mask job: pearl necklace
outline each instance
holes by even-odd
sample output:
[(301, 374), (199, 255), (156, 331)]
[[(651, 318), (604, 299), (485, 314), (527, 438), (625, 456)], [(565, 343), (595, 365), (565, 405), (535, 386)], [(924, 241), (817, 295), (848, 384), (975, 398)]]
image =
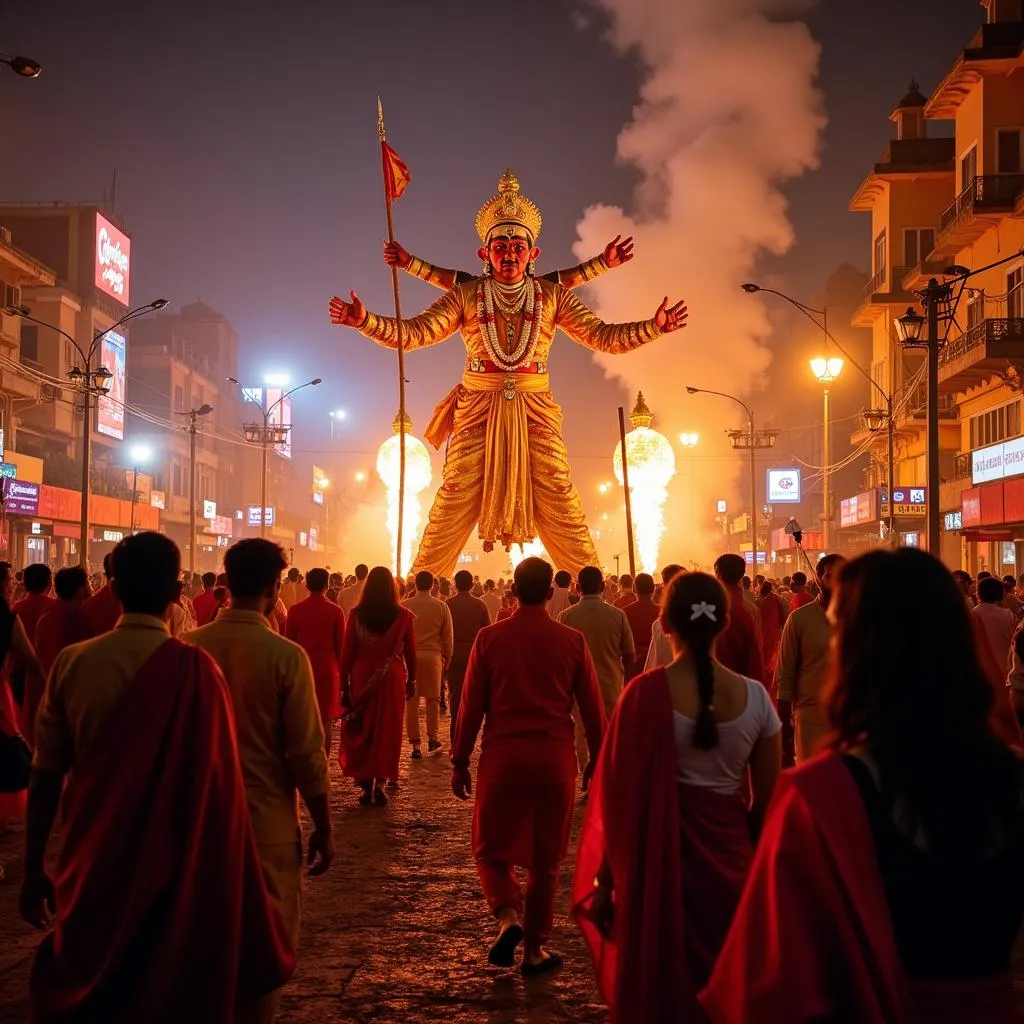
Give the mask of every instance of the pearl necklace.
[(507, 286), (492, 280), (492, 297), (497, 310), (508, 320), (515, 320), (521, 313), (526, 303), (528, 278), (524, 278), (518, 285)]
[(542, 293), (539, 282), (532, 279), (523, 280), (522, 322), (516, 339), (512, 322), (520, 311), (509, 317), (501, 310), (506, 320), (506, 339), (510, 348), (507, 353), (502, 347), (498, 336), (495, 307), (503, 305), (499, 300), (496, 304), (497, 292), (492, 279), (484, 278), (478, 283), (477, 302), (478, 318), (482, 327), (482, 336), (490, 360), (502, 370), (513, 371), (533, 362), (539, 334)]

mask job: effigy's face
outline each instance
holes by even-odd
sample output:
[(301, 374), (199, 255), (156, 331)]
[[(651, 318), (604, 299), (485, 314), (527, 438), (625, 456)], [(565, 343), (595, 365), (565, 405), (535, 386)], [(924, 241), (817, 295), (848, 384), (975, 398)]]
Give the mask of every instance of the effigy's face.
[(480, 258), (489, 262), (495, 279), (506, 284), (517, 284), (525, 277), (530, 259), (536, 259), (540, 252), (539, 248), (531, 247), (527, 238), (498, 236), (490, 240), (488, 247), (479, 249)]

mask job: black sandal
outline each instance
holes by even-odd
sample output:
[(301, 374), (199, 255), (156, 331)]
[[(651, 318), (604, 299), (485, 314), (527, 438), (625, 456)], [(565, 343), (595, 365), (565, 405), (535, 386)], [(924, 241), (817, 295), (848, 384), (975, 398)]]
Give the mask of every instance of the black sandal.
[(500, 967), (513, 967), (515, 960), (515, 951), (524, 938), (524, 930), (518, 922), (510, 925), (501, 932), (490, 949), (488, 955), (488, 963), (493, 966)]
[(531, 978), (538, 977), (556, 970), (560, 968), (564, 965), (564, 959), (560, 954), (553, 952), (549, 952), (543, 960), (535, 964), (528, 961), (524, 961), (521, 966), (521, 972), (524, 977)]
[(388, 798), (383, 789), (377, 787), (373, 792), (372, 800), (374, 805), (383, 807), (388, 805)]

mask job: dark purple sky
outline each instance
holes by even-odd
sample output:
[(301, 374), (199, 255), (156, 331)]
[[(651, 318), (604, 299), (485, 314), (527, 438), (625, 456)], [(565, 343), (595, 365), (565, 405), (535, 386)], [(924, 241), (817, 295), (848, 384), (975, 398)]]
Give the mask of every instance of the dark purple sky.
[[(34, 0), (8, 0), (0, 50), (34, 56), (46, 69), (36, 82), (2, 77), (5, 143), (0, 200), (99, 200), (117, 170), (116, 210), (133, 235), (133, 298), (165, 296), (178, 305), (199, 298), (226, 313), (240, 334), (243, 376), (287, 368), (295, 380), (322, 375), (326, 384), (297, 402), (297, 450), (311, 452), (329, 448), (327, 409), (341, 405), (350, 411), (349, 449), (375, 450), (397, 407), (392, 356), (356, 334), (329, 327), (325, 308), (330, 295), (355, 287), (370, 307), (387, 311), (391, 292), (379, 252), (384, 229), (375, 117), (376, 95), (383, 94), (391, 142), (412, 168), (413, 184), (396, 209), (398, 237), (416, 252), (443, 263), (475, 266), (473, 216), (506, 165), (512, 165), (545, 214), (543, 268), (570, 263), (575, 223), (588, 203), (629, 203), (631, 175), (615, 163), (615, 137), (630, 115), (640, 77), (636, 65), (616, 54), (595, 27), (581, 30), (572, 14), (580, 6), (561, 0), (521, 0), (513, 5), (435, 2), (245, 4), (184, 1), (169, 5), (109, 0), (96, 4), (41, 4)], [(847, 200), (889, 137), (888, 113), (914, 75), (930, 91), (982, 19), (976, 0), (826, 1), (808, 19), (823, 49), (820, 83), (829, 114), (822, 168), (787, 187), (799, 244), (770, 267), (798, 297), (818, 294), (828, 271), (846, 261), (867, 264), (868, 217), (847, 213)], [(567, 412), (567, 440), (575, 458), (604, 456), (614, 443), (614, 406), (625, 398), (577, 348), (563, 341), (555, 350), (555, 388)], [(409, 359), (410, 407), (418, 430), (460, 372), (462, 346), (451, 344)], [(414, 313), (433, 297), (429, 288), (404, 278), (403, 304)], [(613, 409), (596, 428), (581, 413), (596, 397)]]

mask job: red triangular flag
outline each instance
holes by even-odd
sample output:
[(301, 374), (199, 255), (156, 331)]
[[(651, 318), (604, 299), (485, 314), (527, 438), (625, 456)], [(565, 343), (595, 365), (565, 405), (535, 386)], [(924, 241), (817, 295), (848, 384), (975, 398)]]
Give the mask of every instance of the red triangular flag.
[(393, 201), (401, 197), (411, 180), (410, 172), (407, 166), (387, 142), (382, 142), (383, 165), (386, 189), (389, 197)]

